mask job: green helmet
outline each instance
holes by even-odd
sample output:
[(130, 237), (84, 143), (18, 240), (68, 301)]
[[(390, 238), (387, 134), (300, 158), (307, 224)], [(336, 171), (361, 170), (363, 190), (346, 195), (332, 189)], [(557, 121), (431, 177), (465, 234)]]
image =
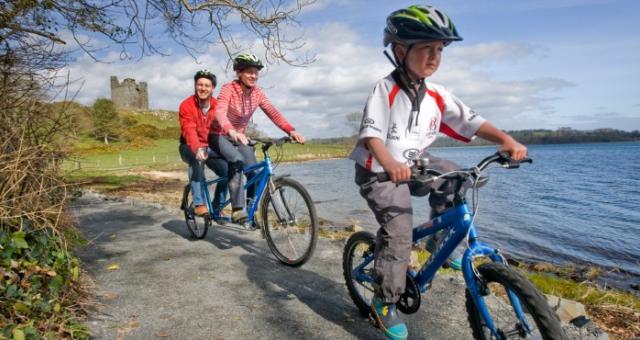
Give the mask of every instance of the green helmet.
[(260, 71), (264, 66), (258, 57), (252, 54), (247, 53), (243, 53), (234, 58), (233, 68), (235, 71), (244, 69), (250, 67), (256, 67)]
[(436, 40), (443, 41), (446, 46), (453, 41), (459, 41), (463, 39), (458, 34), (456, 29), (450, 18), (443, 12), (432, 6), (413, 5), (406, 8), (395, 11), (387, 17), (387, 25), (384, 31), (384, 38), (383, 42), (385, 47), (394, 42), (409, 45), (419, 42)]

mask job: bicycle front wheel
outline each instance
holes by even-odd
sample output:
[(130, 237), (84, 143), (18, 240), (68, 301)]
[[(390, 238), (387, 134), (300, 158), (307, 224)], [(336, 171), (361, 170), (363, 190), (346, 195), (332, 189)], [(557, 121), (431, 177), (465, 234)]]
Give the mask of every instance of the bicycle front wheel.
[(186, 185), (184, 189), (182, 204), (186, 224), (190, 234), (193, 238), (202, 239), (206, 236), (208, 229), (211, 225), (211, 219), (209, 215), (202, 217), (196, 216), (195, 211), (195, 207), (193, 203), (192, 191), (190, 185)]
[(262, 228), (269, 247), (277, 259), (285, 265), (294, 266), (300, 266), (307, 262), (314, 252), (318, 235), (318, 224), (314, 205), (306, 189), (298, 182), (289, 178), (279, 178), (274, 181), (274, 186), (267, 191), (261, 205)]
[[(543, 295), (526, 278), (516, 271), (500, 263), (486, 263), (477, 268), (480, 278), (477, 282), (482, 299), (487, 307), (488, 311), (496, 330), (497, 335), (492, 332), (476, 306), (468, 288), (466, 294), (466, 305), (469, 321), (475, 338), (480, 340), (491, 339), (566, 339), (558, 318), (546, 301)], [(516, 313), (517, 308), (522, 311), (523, 320), (519, 319)]]

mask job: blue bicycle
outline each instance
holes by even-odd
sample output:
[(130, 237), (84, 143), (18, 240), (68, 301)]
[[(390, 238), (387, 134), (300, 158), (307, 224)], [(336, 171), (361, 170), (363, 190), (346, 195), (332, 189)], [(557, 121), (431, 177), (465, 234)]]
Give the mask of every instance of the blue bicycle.
[[(455, 187), (453, 205), (435, 218), (414, 228), (413, 233), (414, 247), (420, 245), (420, 241), (439, 232), (444, 234), (425, 263), (407, 271), (406, 289), (397, 304), (398, 309), (406, 314), (416, 313), (420, 306), (422, 293), (426, 292), (439, 269), (458, 245), (466, 238), (468, 246), (462, 258), (462, 271), (466, 285), (466, 306), (468, 317), (475, 339), (564, 339), (565, 337), (558, 318), (539, 291), (520, 273), (508, 266), (507, 262), (498, 249), (494, 249), (479, 241), (474, 221), (477, 205), (477, 199), (471, 211), (465, 199), (464, 182), (470, 181), (475, 198), (478, 188), (486, 183), (487, 177), (481, 177), (482, 172), (495, 162), (505, 168), (518, 168), (521, 162), (511, 160), (508, 155), (497, 153), (486, 158), (472, 168), (458, 170), (443, 174), (428, 168), (428, 160), (417, 160), (412, 168), (412, 181), (429, 183), (437, 179), (451, 180)], [(371, 232), (361, 231), (352, 235), (345, 246), (343, 256), (343, 272), (350, 297), (364, 316), (371, 316), (370, 304), (374, 289), (373, 267), (374, 261), (375, 237)], [(384, 172), (377, 176), (380, 181), (389, 180)], [(530, 158), (522, 161), (531, 163)]]
[[(289, 136), (278, 139), (255, 139), (250, 141), (250, 145), (262, 144), (263, 161), (243, 169), (244, 174), (254, 172), (253, 177), (247, 181), (244, 187), (245, 192), (250, 186), (255, 186), (255, 197), (248, 202), (247, 207), (248, 221), (245, 226), (250, 229), (262, 229), (270, 249), (278, 260), (289, 266), (301, 266), (312, 256), (317, 242), (318, 232), (318, 221), (314, 204), (309, 194), (301, 184), (285, 175), (281, 176), (273, 176), (274, 167), (268, 151), (272, 146), (277, 146), (280, 152), (284, 143), (291, 142)], [(227, 193), (228, 178), (220, 177), (213, 180), (206, 180), (202, 182), (203, 190), (209, 213), (201, 218), (195, 215), (190, 184), (185, 186), (181, 207), (184, 212), (185, 219), (189, 232), (194, 238), (201, 239), (205, 237), (208, 229), (214, 221), (223, 224), (230, 222), (229, 218), (224, 216), (223, 209), (231, 203)], [(209, 188), (215, 188), (215, 186), (223, 186), (222, 194), (219, 202), (212, 202)], [(277, 153), (275, 164), (281, 156), (281, 152)]]

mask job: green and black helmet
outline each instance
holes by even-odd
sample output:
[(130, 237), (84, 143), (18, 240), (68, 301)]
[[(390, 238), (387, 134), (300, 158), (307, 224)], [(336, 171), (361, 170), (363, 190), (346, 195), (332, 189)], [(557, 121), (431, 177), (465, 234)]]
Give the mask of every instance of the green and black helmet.
[(214, 88), (217, 84), (217, 80), (216, 75), (206, 69), (204, 69), (196, 72), (194, 76), (194, 82), (198, 82), (196, 81), (201, 78), (205, 78), (210, 79)]
[(413, 5), (406, 8), (395, 11), (387, 17), (387, 24), (384, 30), (384, 38), (383, 42), (385, 47), (392, 43), (399, 43), (407, 45), (411, 45), (418, 42), (440, 40), (446, 45), (453, 41), (458, 41), (462, 40), (449, 16), (440, 10), (431, 6)]
[(249, 67), (256, 67), (260, 71), (264, 66), (258, 57), (252, 54), (243, 53), (234, 58), (233, 67), (234, 71), (242, 70)]

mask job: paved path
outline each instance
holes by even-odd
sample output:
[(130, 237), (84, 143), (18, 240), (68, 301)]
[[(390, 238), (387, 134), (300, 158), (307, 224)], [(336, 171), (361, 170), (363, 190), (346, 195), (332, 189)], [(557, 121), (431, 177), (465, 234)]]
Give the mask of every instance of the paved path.
[[(134, 202), (106, 200), (97, 196), (85, 195), (73, 207), (81, 228), (90, 244), (78, 253), (95, 282), (98, 299), (102, 305), (90, 315), (89, 323), (95, 339), (383, 339), (382, 335), (365, 319), (360, 316), (348, 296), (341, 271), (342, 242), (321, 239), (311, 260), (301, 268), (286, 267), (274, 259), (260, 233), (247, 231), (232, 226), (212, 228), (204, 240), (190, 241), (180, 210)], [(422, 308), (418, 313), (405, 317), (412, 339), (470, 339), (471, 335), (466, 319), (462, 281), (457, 277), (440, 277), (435, 280), (433, 287), (424, 297)]]

